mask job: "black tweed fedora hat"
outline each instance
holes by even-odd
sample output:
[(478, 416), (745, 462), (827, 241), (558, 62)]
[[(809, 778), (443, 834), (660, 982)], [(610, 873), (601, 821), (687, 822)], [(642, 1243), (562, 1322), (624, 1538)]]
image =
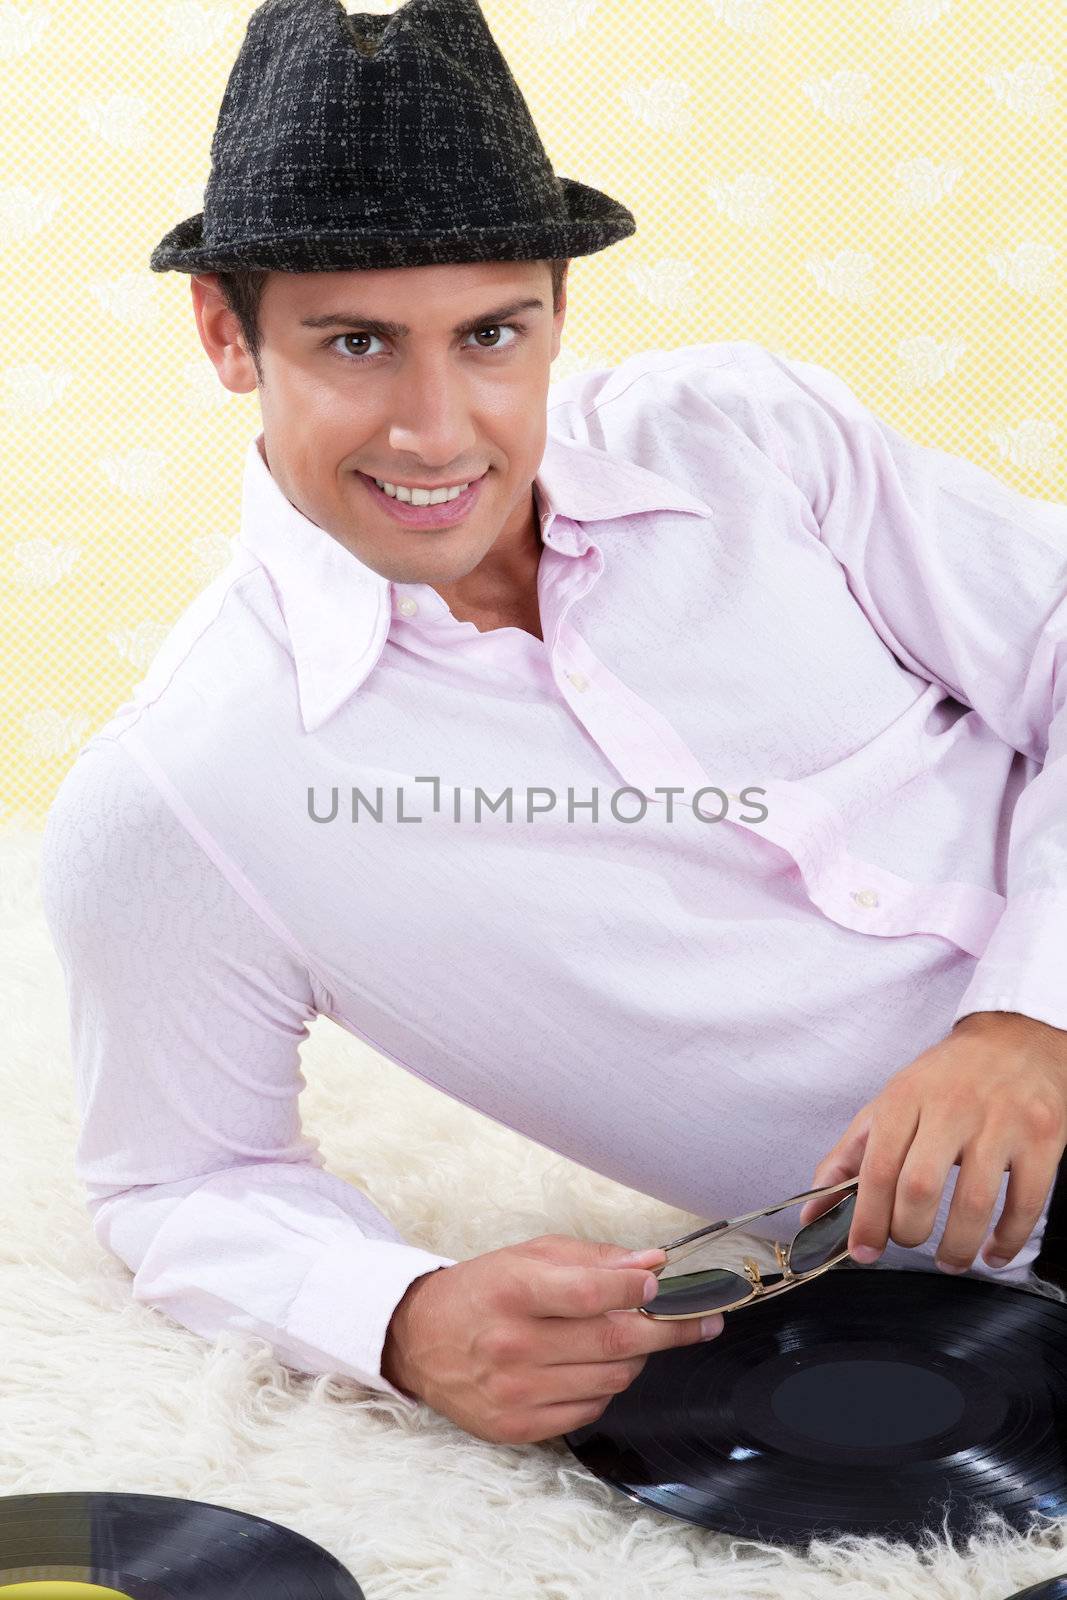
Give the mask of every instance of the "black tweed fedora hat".
[(632, 212), (597, 189), (555, 175), (516, 81), (496, 45), (477, 0), (410, 0), (393, 13), (347, 13), (341, 0), (264, 0), (252, 14), (220, 106), (202, 212), (178, 224), (158, 244), (150, 257), (151, 270), (197, 272), (243, 268), (304, 272), (460, 262), (568, 257), (595, 253), (637, 231)]

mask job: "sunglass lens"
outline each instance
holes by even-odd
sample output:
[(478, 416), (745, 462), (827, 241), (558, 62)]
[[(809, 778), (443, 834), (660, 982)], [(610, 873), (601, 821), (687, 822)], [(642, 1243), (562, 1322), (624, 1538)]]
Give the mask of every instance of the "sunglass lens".
[(673, 1315), (713, 1312), (743, 1300), (749, 1293), (751, 1286), (743, 1277), (729, 1270), (712, 1268), (660, 1278), (660, 1290), (644, 1309), (655, 1314)]
[(846, 1195), (831, 1208), (799, 1231), (794, 1238), (788, 1257), (792, 1272), (800, 1274), (815, 1270), (846, 1249), (857, 1197), (853, 1192)]

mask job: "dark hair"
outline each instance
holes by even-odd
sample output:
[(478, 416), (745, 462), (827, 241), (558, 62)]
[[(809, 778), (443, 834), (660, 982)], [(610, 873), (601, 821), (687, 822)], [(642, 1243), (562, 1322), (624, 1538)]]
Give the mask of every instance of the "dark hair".
[[(270, 274), (268, 270), (240, 269), (214, 273), (227, 306), (237, 317), (246, 347), (253, 360), (258, 376), (262, 382), (261, 353), (261, 339), (259, 321), (260, 304), (265, 283)], [(550, 266), (552, 275), (553, 311), (559, 311), (564, 272), (569, 264), (569, 258), (555, 258), (545, 262)]]

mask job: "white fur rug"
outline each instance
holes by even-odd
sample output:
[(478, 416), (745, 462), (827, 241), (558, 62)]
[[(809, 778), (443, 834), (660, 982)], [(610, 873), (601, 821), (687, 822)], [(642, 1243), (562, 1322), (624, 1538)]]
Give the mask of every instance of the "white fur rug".
[[(517, 1448), (478, 1441), (424, 1406), (410, 1416), (399, 1403), (345, 1380), (295, 1375), (260, 1342), (226, 1336), (215, 1348), (129, 1296), (128, 1269), (97, 1247), (71, 1166), (77, 1123), (71, 1087), (64, 982), (41, 911), (37, 886), (39, 834), (10, 826), (0, 834), (0, 1003), (4, 1020), (2, 1183), (0, 1425), (0, 1494), (100, 1490), (166, 1494), (220, 1504), (276, 1520), (324, 1545), (355, 1575), (370, 1600), (423, 1595), (449, 1600), (977, 1600), (996, 1600), (1067, 1569), (1066, 1523), (1029, 1539), (994, 1528), (957, 1554), (942, 1537), (924, 1551), (876, 1540), (815, 1543), (806, 1554), (718, 1535), (633, 1503), (583, 1470), (561, 1439)], [(552, 1154), (435, 1092), (320, 1017), (303, 1049), (305, 1123), (319, 1139), (330, 1170), (363, 1187), (409, 1240), (459, 1259), (549, 1231), (636, 1245), (687, 1231), (702, 1221), (634, 1193)]]

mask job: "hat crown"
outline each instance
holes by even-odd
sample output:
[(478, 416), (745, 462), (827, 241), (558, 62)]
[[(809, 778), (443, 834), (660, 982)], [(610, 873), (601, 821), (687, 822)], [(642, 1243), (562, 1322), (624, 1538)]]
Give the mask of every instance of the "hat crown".
[[(543, 217), (567, 218), (562, 192), (517, 85), (489, 33), (477, 0), (413, 0), (393, 14), (347, 14), (339, 0), (268, 0), (255, 11), (227, 86), (212, 151), (212, 170), (205, 195), (205, 239), (222, 245), (244, 234), (299, 227), (314, 230), (348, 225), (366, 229), (474, 227), (484, 224), (488, 208), (504, 227)], [(243, 191), (240, 210), (217, 205), (236, 185)]]
[(349, 32), (357, 48), (361, 54), (369, 58), (376, 54), (384, 39), (385, 35), (403, 14), (401, 10), (393, 13), (346, 13), (343, 18), (343, 25)]
[[(478, 0), (410, 0), (392, 13), (347, 13), (341, 0), (265, 0), (253, 11), (224, 92), (211, 148), (212, 160), (192, 270), (202, 270), (207, 259), (298, 271), (308, 266), (416, 265), (426, 261), (565, 256), (601, 248), (635, 229), (631, 214), (608, 197), (555, 174), (518, 85), (489, 30)], [(165, 271), (177, 252), (162, 248), (153, 254), (153, 267)], [(175, 242), (196, 237), (192, 218)]]

